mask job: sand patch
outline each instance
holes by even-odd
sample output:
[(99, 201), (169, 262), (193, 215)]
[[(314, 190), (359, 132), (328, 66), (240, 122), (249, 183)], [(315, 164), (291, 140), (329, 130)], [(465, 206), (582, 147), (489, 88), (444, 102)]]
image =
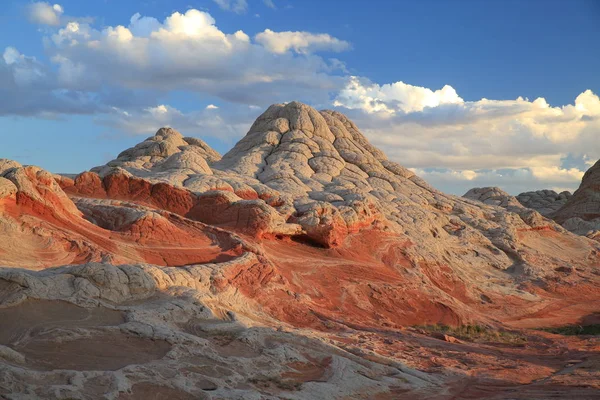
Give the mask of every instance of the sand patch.
[(16, 350), (25, 355), (28, 365), (35, 369), (44, 370), (66, 369), (71, 370), (117, 370), (131, 364), (142, 364), (162, 358), (169, 351), (171, 346), (164, 340), (155, 340), (126, 335), (120, 332), (99, 332), (90, 337), (63, 340), (61, 337), (64, 331), (55, 331), (38, 334), (22, 345), (16, 346)]
[(90, 308), (85, 308), (63, 301), (34, 300), (30, 299), (14, 307), (0, 309), (0, 344), (7, 345), (14, 344), (38, 331), (54, 328), (78, 328), (119, 325), (126, 320), (121, 312), (102, 307)]
[(102, 327), (119, 325), (125, 321), (123, 313), (102, 307), (90, 308), (83, 308), (64, 301), (28, 300), (16, 306), (0, 310), (0, 344), (6, 345), (25, 356), (26, 366), (40, 370), (68, 369), (73, 370), (116, 370), (130, 364), (139, 364), (162, 358), (170, 349), (168, 342), (130, 336), (119, 331), (105, 331)]

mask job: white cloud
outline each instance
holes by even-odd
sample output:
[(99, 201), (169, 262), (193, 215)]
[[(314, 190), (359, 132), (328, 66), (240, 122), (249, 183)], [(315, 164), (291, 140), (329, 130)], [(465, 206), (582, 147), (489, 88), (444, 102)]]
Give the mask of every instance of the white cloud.
[(222, 10), (234, 12), (238, 14), (242, 14), (246, 12), (248, 8), (247, 0), (213, 0)]
[(349, 108), (360, 108), (370, 113), (377, 112), (384, 112), (393, 114), (399, 111), (406, 113), (422, 111), (427, 107), (436, 107), (443, 104), (460, 104), (464, 102), (457, 94), (454, 88), (448, 85), (436, 91), (426, 88), (407, 84), (401, 81), (396, 83), (380, 85), (373, 83), (366, 79), (353, 76), (348, 79), (346, 86), (337, 95), (334, 105)]
[(9, 65), (15, 64), (19, 62), (23, 57), (15, 48), (11, 47), (7, 47), (4, 52), (3, 54), (3, 58), (6, 64)]
[(276, 6), (273, 0), (263, 0), (263, 2), (267, 7), (272, 9), (276, 9)]
[[(297, 99), (307, 102), (324, 104), (329, 98), (329, 93), (343, 86), (343, 78), (331, 74), (342, 69), (344, 64), (336, 60), (327, 60), (315, 55), (286, 53), (274, 54), (252, 40), (242, 31), (227, 33), (220, 30), (212, 16), (206, 12), (191, 9), (184, 13), (174, 12), (162, 21), (135, 13), (125, 26), (119, 25), (96, 28), (93, 19), (61, 16), (58, 27), (43, 38), (46, 54), (54, 65), (47, 65), (21, 54), (15, 48), (8, 48), (0, 54), (0, 92), (5, 96), (0, 102), (0, 114), (35, 115), (59, 113), (101, 113), (114, 107), (129, 112), (156, 105), (159, 97), (176, 90), (195, 93), (229, 102), (255, 106), (262, 109), (272, 103)], [(62, 12), (62, 7), (53, 7), (45, 3), (56, 12)]]
[(56, 75), (54, 71), (38, 61), (35, 57), (26, 56), (13, 47), (7, 47), (2, 53), (0, 60), (0, 116), (11, 115), (29, 116), (34, 115), (41, 116), (45, 118), (53, 118), (61, 114), (87, 114), (97, 112), (103, 108), (96, 100), (98, 94), (81, 91), (76, 91), (67, 89), (60, 86)]
[(141, 135), (153, 134), (159, 128), (163, 126), (171, 126), (186, 135), (197, 135), (214, 137), (226, 142), (233, 143), (246, 133), (249, 127), (257, 116), (257, 111), (239, 106), (231, 106), (220, 108), (210, 104), (205, 109), (186, 113), (168, 105), (158, 105), (140, 110), (125, 111), (115, 107), (111, 113), (100, 116), (96, 119), (98, 123), (130, 134)]
[(294, 99), (327, 101), (329, 92), (341, 87), (343, 79), (330, 75), (332, 71), (339, 68), (339, 62), (329, 62), (315, 55), (301, 54), (274, 54), (258, 43), (254, 43), (243, 31), (228, 33), (221, 31), (210, 14), (190, 8), (185, 14), (176, 12), (160, 22), (154, 18), (134, 14), (128, 26), (109, 26), (99, 31), (87, 23), (70, 22), (46, 40), (47, 49), (67, 87), (88, 87), (95, 83), (99, 85), (106, 82), (132, 89), (141, 88), (163, 90), (188, 90), (205, 93), (230, 101), (264, 106), (274, 102)]
[(150, 37), (151, 33), (157, 31), (161, 28), (161, 24), (156, 18), (150, 17), (144, 17), (139, 13), (135, 13), (130, 19), (129, 30), (133, 35), (141, 37)]
[(445, 192), (460, 195), (475, 187), (498, 186), (514, 195), (527, 191), (550, 189), (560, 192), (567, 190), (572, 192), (577, 188), (584, 172), (574, 169), (570, 170), (554, 167), (540, 170), (539, 168), (525, 168), (490, 170), (467, 171), (433, 168), (412, 168), (413, 172), (435, 187)]
[(61, 22), (60, 18), (64, 11), (61, 5), (57, 4), (52, 5), (46, 2), (36, 2), (29, 5), (27, 9), (28, 18), (32, 22), (38, 24), (54, 26), (59, 26)]
[(273, 53), (282, 54), (292, 50), (297, 53), (304, 54), (312, 53), (318, 51), (329, 51), (340, 52), (350, 49), (350, 43), (322, 33), (318, 34), (307, 32), (292, 31), (280, 32), (275, 32), (267, 28), (266, 30), (256, 35), (255, 40)]
[[(415, 168), (423, 173), (423, 177), (454, 193), (460, 193), (467, 184), (473, 186), (484, 184), (500, 185), (511, 193), (517, 193), (529, 182), (530, 188), (559, 187), (576, 188), (590, 161), (600, 157), (600, 100), (597, 95), (588, 90), (577, 96), (573, 104), (552, 108), (543, 97), (532, 101), (521, 98), (514, 100), (494, 100), (464, 101), (450, 85), (436, 91), (399, 82), (380, 86), (364, 78), (350, 77), (344, 89), (336, 96), (334, 103), (341, 111), (347, 113), (363, 130), (374, 144), (384, 149), (391, 158), (409, 167)], [(459, 189), (453, 190), (452, 185)]]
[(37, 85), (44, 86), (44, 80), (48, 73), (43, 65), (37, 61), (34, 57), (28, 57), (22, 54), (16, 49), (12, 47), (7, 47), (3, 53), (2, 57), (6, 66), (8, 67), (12, 80), (15, 85), (23, 90)]
[[(46, 65), (11, 48), (5, 49), (0, 60), (0, 115), (28, 115), (95, 114), (97, 122), (131, 133), (151, 133), (162, 125), (171, 125), (185, 132), (235, 139), (244, 134), (256, 116), (271, 103), (298, 100), (323, 108), (334, 106), (352, 118), (374, 144), (385, 150), (392, 159), (416, 170), (427, 180), (447, 191), (460, 194), (472, 186), (499, 185), (512, 193), (548, 187), (575, 188), (584, 170), (600, 156), (600, 98), (589, 90), (578, 95), (572, 104), (555, 107), (542, 98), (505, 100), (484, 99), (466, 102), (451, 85), (432, 89), (399, 82), (377, 84), (366, 78), (349, 76), (344, 63), (336, 59), (325, 59), (315, 53), (321, 51), (342, 51), (350, 49), (349, 43), (324, 33), (264, 31), (252, 38), (242, 31), (223, 32), (209, 13), (191, 9), (183, 13), (175, 12), (162, 20), (136, 13), (126, 24), (97, 28), (91, 20), (65, 17), (61, 8), (55, 8), (46, 3), (33, 3), (45, 5), (45, 20), (39, 16), (32, 20), (58, 27), (43, 41), (52, 66)], [(198, 106), (199, 111), (183, 112), (158, 100), (173, 91), (192, 93), (219, 105)], [(231, 12), (248, 6), (245, 1), (221, 1)]]

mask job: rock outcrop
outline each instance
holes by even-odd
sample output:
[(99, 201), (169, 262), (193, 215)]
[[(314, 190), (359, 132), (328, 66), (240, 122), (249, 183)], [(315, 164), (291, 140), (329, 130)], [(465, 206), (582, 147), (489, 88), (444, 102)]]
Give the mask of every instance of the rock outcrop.
[(497, 206), (507, 209), (510, 211), (520, 211), (525, 206), (515, 197), (510, 195), (497, 187), (485, 187), (481, 188), (473, 188), (463, 195), (463, 197), (481, 202), (485, 204)]
[[(465, 305), (479, 298), (480, 290), (474, 282), (484, 282), (499, 271), (498, 279), (516, 288), (525, 281), (554, 276), (557, 269), (572, 267), (573, 257), (557, 249), (565, 247), (586, 256), (581, 259), (582, 267), (594, 256), (597, 246), (585, 239), (568, 234), (562, 227), (533, 210), (523, 207), (516, 199), (495, 188), (469, 192), (472, 200), (444, 194), (432, 188), (406, 168), (388, 160), (382, 152), (371, 145), (354, 124), (341, 114), (333, 111), (317, 111), (303, 104), (293, 102), (272, 106), (256, 120), (246, 136), (220, 159), (203, 156), (207, 166), (202, 172), (194, 171), (174, 157), (188, 150), (187, 143), (177, 131), (161, 129), (156, 136), (125, 152), (116, 160), (95, 169), (99, 175), (94, 181), (106, 183), (107, 177), (128, 175), (130, 180), (143, 180), (155, 185), (169, 181), (177, 188), (190, 192), (192, 205), (178, 211), (180, 215), (265, 240), (292, 240), (283, 247), (294, 248), (296, 242), (343, 249), (358, 236), (371, 245), (375, 259), (369, 259), (370, 265), (385, 265), (388, 257), (396, 263), (418, 266), (414, 272), (431, 290), (425, 298), (411, 294), (424, 310), (432, 304), (443, 304), (452, 316), (448, 321), (464, 321), (481, 313)], [(446, 268), (451, 277), (465, 276), (457, 281), (452, 278), (442, 285), (464, 287), (459, 307), (455, 295), (440, 288), (439, 280)], [(261, 300), (284, 320), (278, 309), (289, 300), (268, 295)], [(404, 317), (392, 316), (389, 324), (400, 324), (419, 319), (415, 314), (407, 313)], [(270, 257), (283, 275), (290, 268), (274, 252)], [(407, 290), (397, 285), (388, 294), (402, 298)], [(155, 146), (172, 150), (162, 153), (160, 161), (154, 162)], [(287, 305), (295, 310), (292, 315), (299, 316), (305, 314), (293, 302)], [(348, 283), (342, 278), (335, 283), (342, 292)], [(506, 271), (518, 271), (518, 280), (506, 276)], [(320, 323), (314, 315), (303, 320), (309, 324)], [(282, 291), (293, 292), (288, 283), (282, 283)], [(486, 287), (486, 298), (493, 297), (493, 289)], [(328, 314), (331, 309), (319, 307), (321, 314)], [(381, 237), (381, 241), (372, 243), (369, 237)], [(161, 167), (166, 163), (173, 168), (167, 172)], [(245, 288), (251, 296), (258, 296), (252, 289)], [(363, 259), (355, 253), (350, 258)], [(307, 290), (300, 285), (296, 292)], [(286, 280), (295, 281), (292, 274)]]
[[(118, 190), (104, 192), (102, 184), (88, 192), (97, 198), (68, 197), (58, 183), (72, 190), (90, 177), (89, 173), (81, 174), (75, 183), (65, 184), (65, 179), (57, 179), (51, 174), (37, 167), (20, 165), (12, 163), (10, 168), (6, 168), (0, 174), (0, 241), (3, 245), (0, 254), (2, 265), (35, 268), (95, 261), (130, 262), (149, 262), (161, 265), (176, 265), (207, 261), (228, 254), (233, 257), (240, 242), (233, 236), (216, 228), (185, 219), (176, 214), (189, 192), (172, 188), (164, 183), (158, 188), (140, 179), (125, 187), (119, 180), (106, 179), (110, 190), (114, 188), (113, 182), (117, 182)], [(124, 190), (135, 203), (108, 200), (109, 194), (121, 194)], [(85, 183), (84, 188), (92, 189), (91, 185)]]
[(552, 190), (537, 190), (539, 191), (525, 192), (520, 194), (515, 198), (524, 206), (533, 209), (545, 216), (549, 216), (556, 212), (565, 205), (572, 195), (569, 191), (565, 191), (558, 193)]
[[(11, 329), (0, 332), (0, 396), (18, 393), (23, 398), (179, 398), (404, 398), (475, 395), (492, 379), (503, 383), (498, 391), (524, 384), (533, 396), (550, 393), (541, 386), (557, 376), (546, 363), (560, 364), (581, 354), (563, 347), (557, 356), (555, 339), (536, 333), (526, 352), (517, 352), (502, 345), (470, 343), (446, 334), (427, 335), (422, 325), (441, 324), (456, 326), (471, 324), (498, 331), (497, 340), (515, 329), (577, 322), (598, 312), (600, 277), (600, 244), (569, 232), (495, 187), (471, 190), (462, 198), (441, 193), (372, 146), (349, 118), (335, 111), (318, 111), (306, 105), (294, 102), (274, 105), (258, 118), (245, 137), (222, 157), (199, 139), (187, 138), (171, 128), (162, 128), (152, 137), (119, 155), (117, 159), (76, 176), (55, 176), (40, 169), (0, 159), (0, 293), (0, 317)], [(593, 386), (575, 393), (582, 399), (598, 387)]]
[(570, 232), (596, 240), (600, 239), (600, 208), (598, 198), (600, 191), (597, 184), (600, 179), (600, 167), (598, 163), (587, 171), (583, 178), (579, 189), (573, 194), (567, 191), (557, 193), (552, 190), (541, 190), (521, 193), (514, 198), (506, 194), (497, 194), (498, 188), (471, 189), (465, 196), (489, 204), (495, 204), (515, 212), (515, 198), (523, 207), (537, 211), (542, 215), (552, 219)]
[[(175, 173), (188, 170), (193, 172), (210, 174), (211, 171), (207, 163), (216, 161), (221, 158), (220, 154), (212, 149), (202, 140), (195, 138), (186, 138), (172, 128), (161, 128), (155, 135), (133, 147), (120, 153), (117, 159), (108, 163), (107, 167), (119, 166), (139, 176), (150, 174), (175, 172)], [(101, 167), (99, 172), (103, 171)]]
[(600, 160), (586, 172), (579, 187), (568, 200), (565, 205), (552, 214), (552, 218), (572, 232), (593, 238), (597, 238), (600, 233)]

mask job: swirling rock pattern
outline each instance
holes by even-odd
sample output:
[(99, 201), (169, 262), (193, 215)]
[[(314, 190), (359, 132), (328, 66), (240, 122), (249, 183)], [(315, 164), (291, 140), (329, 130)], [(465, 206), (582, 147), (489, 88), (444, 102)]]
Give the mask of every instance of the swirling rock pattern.
[[(599, 243), (573, 234), (496, 188), (475, 189), (462, 198), (441, 193), (372, 146), (352, 121), (336, 111), (319, 111), (294, 101), (269, 107), (230, 152), (221, 157), (201, 140), (185, 137), (171, 128), (161, 128), (156, 135), (121, 153), (117, 159), (76, 176), (61, 176), (6, 160), (0, 160), (0, 319), (11, 326), (0, 333), (0, 395), (9, 398), (145, 399), (150, 398), (328, 399), (339, 398), (476, 398), (488, 388), (501, 398), (523, 388), (534, 397), (568, 392), (584, 399), (600, 388), (593, 383), (598, 356), (592, 341), (559, 339), (526, 328), (578, 322), (598, 311), (600, 266)], [(428, 324), (480, 324), (488, 329), (515, 330), (531, 339), (525, 352), (507, 344), (467, 342), (447, 335), (432, 337), (416, 326)], [(559, 374), (566, 360), (585, 358), (588, 388), (569, 390), (584, 379), (578, 366)]]

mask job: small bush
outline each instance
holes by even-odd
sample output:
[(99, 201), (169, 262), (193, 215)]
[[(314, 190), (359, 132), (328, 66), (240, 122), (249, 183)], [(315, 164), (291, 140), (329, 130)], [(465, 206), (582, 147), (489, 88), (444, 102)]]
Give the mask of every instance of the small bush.
[(453, 327), (446, 325), (431, 325), (417, 326), (416, 328), (423, 330), (430, 333), (434, 333), (443, 334), (455, 337), (462, 340), (473, 342), (488, 342), (501, 343), (522, 344), (527, 342), (527, 338), (524, 336), (513, 332), (497, 330), (492, 328), (481, 325), (470, 325), (470, 324)]
[(296, 391), (301, 389), (302, 383), (290, 380), (283, 379), (279, 377), (273, 376), (258, 376), (249, 379), (248, 381), (253, 384), (261, 388), (268, 388), (271, 384), (282, 390), (289, 391)]
[(543, 328), (540, 330), (546, 331), (552, 333), (563, 335), (600, 335), (600, 324), (594, 324), (590, 325), (568, 325), (560, 327)]

